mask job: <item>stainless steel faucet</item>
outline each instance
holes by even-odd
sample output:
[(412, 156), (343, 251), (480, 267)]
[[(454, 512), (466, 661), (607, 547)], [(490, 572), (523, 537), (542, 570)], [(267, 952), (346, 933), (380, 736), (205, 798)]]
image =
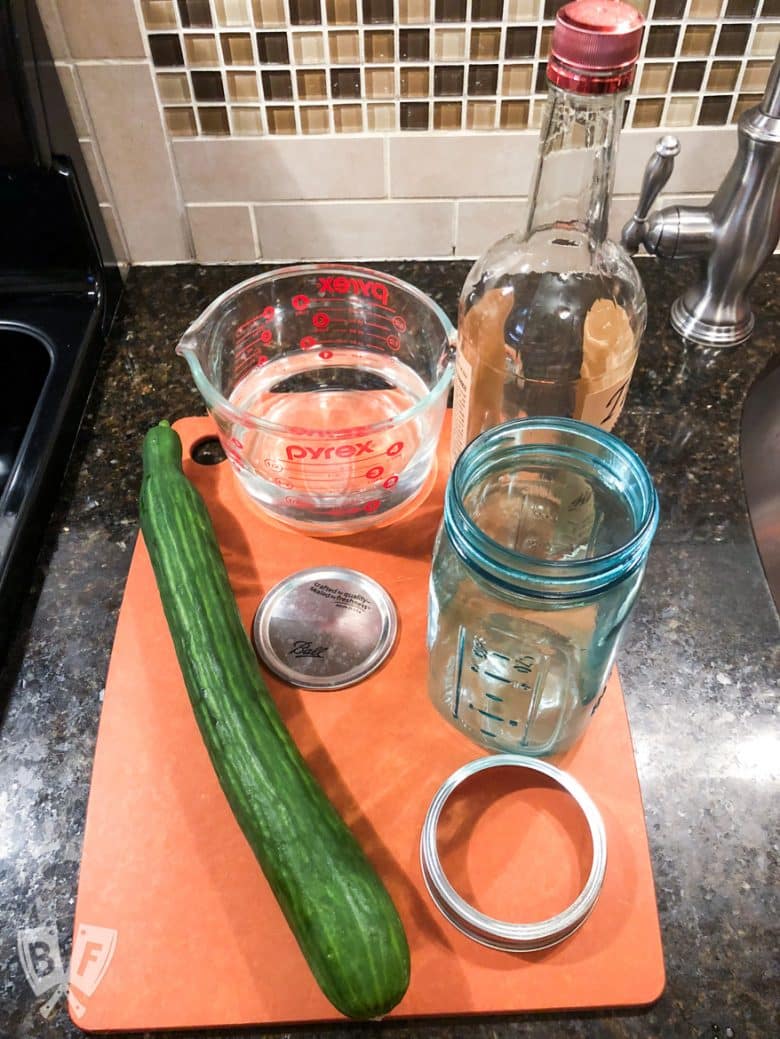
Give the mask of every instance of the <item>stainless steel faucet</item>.
[(672, 326), (683, 338), (707, 346), (734, 346), (750, 338), (755, 321), (747, 298), (749, 288), (780, 239), (780, 48), (772, 66), (763, 100), (757, 106), (744, 112), (738, 123), (738, 152), (721, 186), (707, 207), (671, 206), (649, 214), (654, 201), (670, 177), (680, 146), (678, 140), (669, 134), (660, 139), (645, 171), (636, 212), (622, 230), (622, 244), (632, 254), (643, 244), (648, 252), (665, 259), (702, 257), (702, 277), (673, 303), (670, 318)]

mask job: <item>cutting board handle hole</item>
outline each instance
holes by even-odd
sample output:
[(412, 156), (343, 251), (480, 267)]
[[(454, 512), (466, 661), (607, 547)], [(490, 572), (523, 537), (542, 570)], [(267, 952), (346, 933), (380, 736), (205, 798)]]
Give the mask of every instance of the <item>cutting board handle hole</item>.
[(192, 459), (198, 464), (203, 465), (216, 465), (226, 460), (226, 456), (218, 438), (213, 436), (200, 439), (193, 444), (190, 451)]

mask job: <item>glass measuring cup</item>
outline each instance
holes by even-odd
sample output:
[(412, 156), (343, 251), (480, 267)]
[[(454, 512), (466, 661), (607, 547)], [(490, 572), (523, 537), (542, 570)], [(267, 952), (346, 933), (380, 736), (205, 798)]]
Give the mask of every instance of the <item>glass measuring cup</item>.
[(176, 348), (189, 364), (195, 382), (217, 424), (222, 445), (244, 490), (270, 515), (296, 529), (321, 534), (345, 534), (389, 520), (423, 490), (432, 467), (451, 380), (455, 331), (443, 310), (424, 293), (396, 278), (363, 267), (311, 264), (281, 268), (240, 283), (216, 299), (187, 330)]

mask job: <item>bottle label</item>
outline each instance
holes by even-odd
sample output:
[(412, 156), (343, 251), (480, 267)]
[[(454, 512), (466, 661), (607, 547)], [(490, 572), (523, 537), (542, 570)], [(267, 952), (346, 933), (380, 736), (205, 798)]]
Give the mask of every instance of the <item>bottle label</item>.
[(606, 387), (594, 392), (586, 393), (578, 397), (575, 417), (610, 432), (615, 424), (622, 410), (627, 394), (632, 372), (624, 370), (619, 380)]
[(466, 445), (473, 368), (463, 351), (459, 348), (456, 357), (453, 390), (454, 388), (451, 445), (451, 459), (453, 464)]

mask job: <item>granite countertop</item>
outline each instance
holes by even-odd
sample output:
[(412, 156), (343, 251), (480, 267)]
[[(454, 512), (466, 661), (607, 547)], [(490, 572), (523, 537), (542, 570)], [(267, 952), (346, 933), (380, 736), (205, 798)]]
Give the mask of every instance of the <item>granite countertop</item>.
[[(511, 1036), (762, 1037), (777, 1034), (778, 932), (778, 757), (771, 730), (777, 715), (780, 630), (751, 536), (740, 480), (739, 425), (742, 402), (754, 379), (778, 349), (780, 260), (775, 259), (758, 279), (752, 294), (758, 320), (753, 340), (736, 350), (711, 353), (683, 348), (667, 326), (668, 305), (694, 269), (640, 262), (649, 302), (649, 323), (626, 408), (616, 430), (644, 457), (660, 489), (661, 521), (634, 620), (620, 660), (646, 811), (667, 969), (667, 989), (657, 1005), (641, 1010), (546, 1016), (349, 1025), (324, 1029), (330, 1037), (369, 1035), (507, 1039)], [(121, 310), (107, 345), (86, 416), (21, 614), (18, 633), (0, 677), (0, 700), (7, 699), (0, 743), (0, 1036), (46, 1038), (78, 1035), (60, 999), (48, 1019), (41, 1013), (51, 992), (35, 996), (25, 978), (16, 948), (19, 929), (41, 925), (55, 929), (67, 963), (91, 766), (110, 649), (136, 533), (141, 436), (158, 418), (203, 413), (201, 401), (173, 344), (190, 321), (218, 293), (258, 268), (173, 266), (131, 269)], [(468, 263), (455, 262), (380, 264), (430, 292), (453, 317)], [(303, 1028), (291, 1034), (305, 1038), (318, 1032)]]

